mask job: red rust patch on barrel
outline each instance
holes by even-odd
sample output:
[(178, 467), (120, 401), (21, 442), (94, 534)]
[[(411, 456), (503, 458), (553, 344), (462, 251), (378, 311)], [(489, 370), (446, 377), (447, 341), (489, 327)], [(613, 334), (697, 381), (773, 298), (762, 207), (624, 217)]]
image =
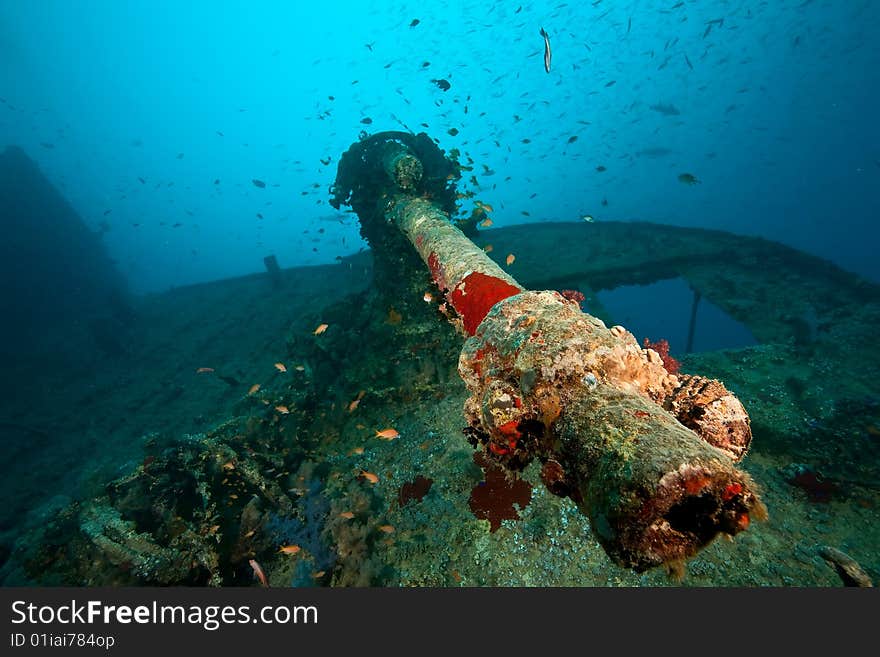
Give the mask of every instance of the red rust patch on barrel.
[[(521, 289), (514, 286), (501, 279), (478, 272), (471, 272), (464, 279), (453, 291), (450, 296), (450, 300), (453, 306), (462, 318), (466, 332), (470, 335), (474, 335), (478, 326), (486, 316), (491, 308), (500, 301), (521, 292)], [(429, 256), (429, 268), (431, 264)], [(433, 274), (435, 269), (431, 268)]]
[(447, 290), (448, 289), (442, 267), (436, 252), (432, 252), (429, 254), (427, 263), (432, 276), (432, 279), (441, 291)]

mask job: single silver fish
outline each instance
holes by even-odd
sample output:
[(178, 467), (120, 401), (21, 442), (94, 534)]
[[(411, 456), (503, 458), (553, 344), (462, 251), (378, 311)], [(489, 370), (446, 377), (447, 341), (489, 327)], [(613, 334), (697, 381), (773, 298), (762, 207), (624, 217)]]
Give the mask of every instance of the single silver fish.
[(544, 63), (545, 71), (549, 74), (551, 70), (551, 65), (552, 53), (549, 38), (549, 36), (542, 26), (540, 30), (540, 34), (544, 40)]

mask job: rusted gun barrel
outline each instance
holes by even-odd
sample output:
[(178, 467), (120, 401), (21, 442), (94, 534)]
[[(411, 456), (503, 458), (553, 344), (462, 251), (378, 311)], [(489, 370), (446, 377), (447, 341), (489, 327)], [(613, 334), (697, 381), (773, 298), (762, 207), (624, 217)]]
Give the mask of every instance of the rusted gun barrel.
[(733, 465), (745, 455), (751, 439), (749, 418), (741, 403), (718, 381), (667, 372), (657, 352), (641, 348), (633, 335), (620, 326), (609, 327), (554, 291), (527, 291), (463, 234), (444, 210), (442, 188), (451, 189), (456, 176), (448, 173), (440, 186), (435, 145), (424, 134), (380, 133), (356, 143), (340, 162), (333, 204), (352, 202), (362, 222), (397, 227), (417, 251), (467, 337), (459, 361), (459, 371), (470, 393), (464, 408), (470, 441), (512, 474), (519, 471), (536, 458), (542, 463), (541, 478), (552, 493), (571, 497), (588, 517), (602, 546), (614, 561), (638, 571), (687, 559), (721, 533), (734, 535), (767, 514), (750, 477)]

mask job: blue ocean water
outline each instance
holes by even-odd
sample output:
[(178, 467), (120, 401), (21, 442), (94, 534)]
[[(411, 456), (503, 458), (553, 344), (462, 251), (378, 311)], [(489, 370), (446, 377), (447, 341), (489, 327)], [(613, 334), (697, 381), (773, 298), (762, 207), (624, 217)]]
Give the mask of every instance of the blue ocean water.
[[(533, 2), (448, 3), (400, 2), (261, 3), (229, 2), (0, 2), (0, 144), (20, 144), (104, 241), (135, 293), (260, 271), (264, 254), (274, 252), (283, 266), (325, 263), (363, 248), (354, 217), (333, 212), (326, 200), (339, 156), (364, 130), (408, 129), (427, 132), (447, 150), (457, 148), (475, 160), (479, 197), (494, 207), (496, 226), (533, 221), (574, 221), (588, 213), (598, 221), (637, 220), (716, 228), (783, 241), (874, 280), (880, 280), (876, 253), (880, 155), (880, 92), (873, 82), (880, 58), (876, 34), (880, 9), (872, 0), (729, 1)], [(552, 46), (552, 71), (544, 71), (542, 27)], [(694, 175), (700, 184), (681, 184), (680, 173)], [(449, 81), (445, 92), (433, 80)]]

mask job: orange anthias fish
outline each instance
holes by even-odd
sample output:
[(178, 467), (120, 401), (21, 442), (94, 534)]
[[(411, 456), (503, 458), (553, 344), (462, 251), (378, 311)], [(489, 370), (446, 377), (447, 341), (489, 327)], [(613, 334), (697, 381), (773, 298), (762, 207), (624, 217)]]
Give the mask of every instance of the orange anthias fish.
[(215, 371), (214, 368), (208, 367), (199, 367), (196, 371), (196, 373), (212, 373)]
[(254, 559), (250, 559), (249, 564), (253, 570), (254, 574), (258, 579), (263, 587), (270, 587), (266, 576), (263, 570), (259, 564)]
[(380, 478), (376, 474), (363, 470), (362, 470), (360, 474), (362, 477), (372, 484), (376, 484)]
[(358, 394), (354, 400), (348, 405), (348, 412), (350, 413), (357, 409), (361, 399), (365, 396), (366, 392), (365, 390), (360, 390)]
[(290, 412), (288, 407), (284, 405), (278, 405), (274, 407), (276, 411), (282, 414), (289, 414), (289, 411)]
[(493, 221), (488, 218), (484, 220), (478, 224), (482, 227), (487, 228), (492, 226), (493, 225)]
[(260, 384), (255, 384), (250, 387), (250, 388), (248, 392), (248, 395), (252, 395), (259, 391), (261, 387)]
[(354, 513), (350, 511), (344, 511), (339, 514), (339, 518), (340, 517), (347, 520), (354, 518)]
[(322, 334), (326, 331), (329, 326), (328, 324), (324, 323), (322, 323), (315, 329), (313, 333), (314, 335), (318, 335)]
[(298, 545), (292, 544), (294, 545), (287, 545), (280, 547), (279, 552), (290, 555), (294, 555), (298, 553), (302, 548)]
[(516, 258), (514, 254), (509, 254), (506, 258), (506, 263), (508, 266), (513, 264)]
[(433, 295), (429, 292), (425, 292), (423, 296), (423, 301), (427, 303), (432, 303), (434, 298), (433, 299)]
[(274, 364), (274, 366), (279, 372), (283, 373), (287, 372), (287, 368), (286, 367), (283, 363), (279, 362), (278, 362)]
[(388, 428), (380, 431), (376, 431), (375, 437), (388, 441), (393, 440), (400, 435), (396, 429), (392, 428)]

